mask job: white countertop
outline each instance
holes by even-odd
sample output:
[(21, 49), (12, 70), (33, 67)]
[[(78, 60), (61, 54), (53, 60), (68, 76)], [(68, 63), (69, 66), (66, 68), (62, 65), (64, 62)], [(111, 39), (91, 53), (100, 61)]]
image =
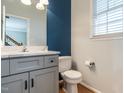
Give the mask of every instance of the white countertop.
[(2, 59), (5, 58), (10, 58), (21, 57), (34, 56), (38, 56), (42, 55), (40, 56), (47, 55), (56, 55), (61, 53), (57, 51), (30, 51), (28, 52), (5, 52), (1, 53), (1, 57)]

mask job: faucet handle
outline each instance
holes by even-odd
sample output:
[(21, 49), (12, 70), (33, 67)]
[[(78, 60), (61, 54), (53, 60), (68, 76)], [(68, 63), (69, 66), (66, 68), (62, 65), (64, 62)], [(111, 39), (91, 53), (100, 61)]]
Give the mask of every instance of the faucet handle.
[(23, 46), (22, 52), (27, 52), (27, 47), (25, 46)]

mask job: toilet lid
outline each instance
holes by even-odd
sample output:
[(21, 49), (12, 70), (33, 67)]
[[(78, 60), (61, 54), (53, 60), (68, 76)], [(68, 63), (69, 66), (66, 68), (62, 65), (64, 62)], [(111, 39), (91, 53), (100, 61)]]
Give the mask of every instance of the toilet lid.
[(71, 79), (77, 79), (81, 77), (82, 76), (80, 72), (72, 70), (68, 70), (70, 71), (65, 71), (64, 74), (65, 76)]

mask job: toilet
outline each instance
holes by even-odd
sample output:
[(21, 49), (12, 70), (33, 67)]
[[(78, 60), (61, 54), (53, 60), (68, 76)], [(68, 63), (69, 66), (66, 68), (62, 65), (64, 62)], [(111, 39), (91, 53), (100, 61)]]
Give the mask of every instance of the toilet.
[(82, 80), (82, 76), (80, 72), (78, 71), (73, 70), (71, 69), (72, 65), (72, 57), (70, 56), (63, 56), (59, 57), (59, 71), (61, 74), (61, 75), (66, 83), (66, 89), (67, 93), (78, 93), (77, 84), (81, 82)]

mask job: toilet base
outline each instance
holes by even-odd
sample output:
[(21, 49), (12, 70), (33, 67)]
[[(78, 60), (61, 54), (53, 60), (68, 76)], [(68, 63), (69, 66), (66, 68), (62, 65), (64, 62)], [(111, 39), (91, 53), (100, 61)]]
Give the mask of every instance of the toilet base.
[(77, 84), (67, 84), (66, 87), (67, 93), (78, 93), (78, 91)]

